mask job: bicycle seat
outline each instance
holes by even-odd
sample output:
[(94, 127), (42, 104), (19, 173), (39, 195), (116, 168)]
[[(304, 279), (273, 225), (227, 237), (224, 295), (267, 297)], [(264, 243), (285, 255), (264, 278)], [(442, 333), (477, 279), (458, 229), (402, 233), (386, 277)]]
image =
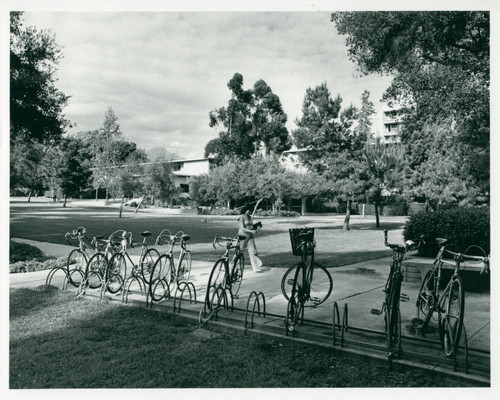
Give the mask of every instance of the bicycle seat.
[(448, 241), (448, 239), (442, 238), (436, 238), (436, 242), (441, 246), (442, 245)]
[(181, 237), (182, 240), (184, 241), (188, 241), (190, 239), (190, 235), (186, 234), (183, 234)]
[(395, 244), (387, 244), (386, 246), (390, 248), (391, 248), (391, 250), (403, 251), (407, 248), (406, 247), (405, 245)]
[(240, 240), (244, 240), (248, 238), (244, 235), (238, 234), (238, 239)]
[(143, 231), (145, 232), (141, 232), (140, 235), (144, 237), (146, 237), (151, 236), (151, 232), (147, 231)]
[(97, 235), (93, 237), (97, 240), (100, 240), (104, 238), (104, 236), (102, 235)]

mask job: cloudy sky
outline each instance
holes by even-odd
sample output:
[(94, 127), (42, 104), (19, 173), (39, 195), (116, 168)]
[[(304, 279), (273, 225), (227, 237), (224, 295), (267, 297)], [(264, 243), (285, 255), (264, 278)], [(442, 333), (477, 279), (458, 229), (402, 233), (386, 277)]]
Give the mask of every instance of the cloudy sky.
[(346, 107), (349, 103), (359, 105), (362, 92), (367, 89), (379, 111), (382, 106), (379, 99), (391, 79), (376, 75), (361, 77), (356, 71), (356, 66), (348, 59), (343, 37), (338, 35), (328, 12), (56, 12), (38, 11), (24, 13), (24, 25), (51, 30), (62, 48), (64, 57), (59, 64), (58, 88), (71, 97), (65, 112), (66, 116), (78, 125), (71, 132), (95, 129), (102, 125), (106, 108), (111, 105), (117, 116), (125, 139), (133, 142), (145, 149), (161, 146), (186, 158), (203, 157), (204, 144), (218, 135), (218, 129), (208, 127), (208, 112), (214, 109), (226, 105), (230, 95), (227, 83), (236, 71), (244, 76), (244, 88), (249, 89), (258, 79), (263, 79), (280, 98), (288, 118), (288, 131), (295, 129), (294, 120), (301, 116), (301, 106), (306, 89), (326, 81), (333, 96), (340, 93)]

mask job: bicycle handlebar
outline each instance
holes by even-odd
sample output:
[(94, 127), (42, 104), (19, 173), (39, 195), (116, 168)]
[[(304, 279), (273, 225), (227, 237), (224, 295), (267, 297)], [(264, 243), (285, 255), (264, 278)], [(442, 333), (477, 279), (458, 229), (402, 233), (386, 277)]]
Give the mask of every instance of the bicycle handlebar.
[(238, 236), (232, 237), (227, 237), (216, 235), (214, 239), (212, 244), (215, 250), (216, 248), (216, 244), (220, 246), (222, 246), (224, 245), (219, 242), (221, 240), (226, 241), (226, 247), (228, 247), (232, 246), (233, 241), (239, 241), (239, 237)]
[(175, 241), (182, 242), (183, 240), (184, 233), (183, 231), (179, 231), (172, 235), (171, 231), (167, 229), (164, 229), (157, 237), (156, 242), (155, 240), (155, 245), (160, 245), (161, 243), (161, 239), (166, 238), (168, 238), (170, 244), (177, 242)]
[(385, 246), (390, 248), (394, 251), (403, 251), (414, 250), (416, 245), (416, 249), (418, 249), (423, 242), (425, 245), (424, 236), (423, 234), (418, 241), (411, 240), (407, 240), (402, 244), (396, 244), (388, 243), (388, 229), (384, 230), (384, 244)]

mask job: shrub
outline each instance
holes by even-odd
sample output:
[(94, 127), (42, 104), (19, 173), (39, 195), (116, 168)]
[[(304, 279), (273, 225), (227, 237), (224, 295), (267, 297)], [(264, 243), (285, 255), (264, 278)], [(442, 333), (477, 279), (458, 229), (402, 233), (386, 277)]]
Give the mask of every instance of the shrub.
[(11, 240), (10, 242), (9, 257), (9, 262), (14, 263), (18, 261), (24, 261), (28, 260), (37, 259), (41, 260), (46, 259), (42, 251), (38, 248), (29, 244), (16, 242)]
[(408, 202), (404, 198), (399, 196), (395, 196), (388, 199), (387, 203), (383, 206), (383, 215), (388, 216), (404, 216), (408, 215)]
[(279, 212), (279, 215), (283, 217), (297, 217), (301, 215), (297, 212), (295, 211), (291, 211), (283, 210)]
[(438, 250), (438, 246), (434, 240), (439, 237), (448, 239), (450, 244), (454, 244), (459, 251), (463, 251), (468, 247), (472, 245), (480, 246), (488, 255), (490, 251), (490, 213), (488, 207), (476, 208), (457, 207), (455, 208), (441, 211), (431, 212), (420, 211), (412, 215), (405, 225), (403, 233), (405, 240), (412, 240), (420, 238), (423, 234), (426, 245), (420, 250), (419, 254), (425, 256), (435, 256)]
[(62, 267), (66, 265), (67, 259), (66, 257), (61, 257), (57, 259), (49, 259), (42, 262), (35, 259), (30, 260), (26, 261), (18, 261), (14, 263), (11, 263), (9, 269), (10, 273), (17, 273), (32, 272), (42, 270), (46, 270), (51, 269), (57, 267)]

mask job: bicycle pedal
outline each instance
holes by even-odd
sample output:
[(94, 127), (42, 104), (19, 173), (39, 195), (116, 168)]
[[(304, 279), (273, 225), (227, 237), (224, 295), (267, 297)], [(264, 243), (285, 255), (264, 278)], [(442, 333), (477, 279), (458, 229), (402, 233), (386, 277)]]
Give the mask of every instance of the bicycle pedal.
[(371, 309), (371, 314), (376, 315), (381, 315), (382, 313), (382, 311), (377, 309)]

